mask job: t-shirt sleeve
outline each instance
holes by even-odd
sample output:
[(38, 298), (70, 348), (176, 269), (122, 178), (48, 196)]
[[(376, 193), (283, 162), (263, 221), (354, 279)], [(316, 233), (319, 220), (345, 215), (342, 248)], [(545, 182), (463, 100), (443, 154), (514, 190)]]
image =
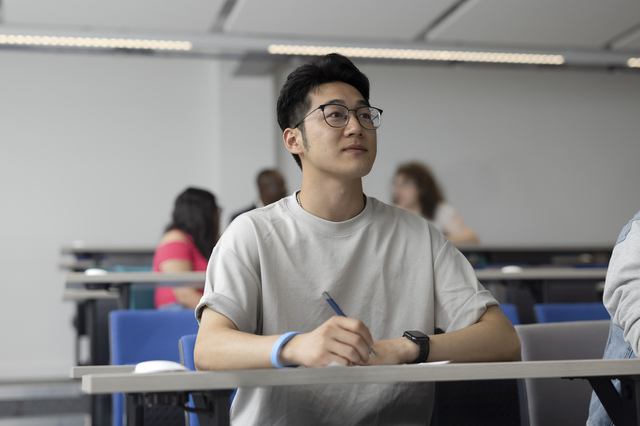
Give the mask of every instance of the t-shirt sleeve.
[(256, 334), (262, 334), (261, 320), (262, 306), (260, 272), (260, 264), (252, 225), (244, 216), (239, 216), (227, 229), (214, 249), (207, 271), (204, 294), (199, 304), (196, 308), (196, 318), (200, 321), (203, 309), (207, 307), (223, 315), (231, 320), (240, 331)]
[(478, 280), (472, 267), (463, 255), (447, 240), (443, 236), (438, 237), (434, 232), (434, 243), (439, 243), (438, 238), (442, 239), (441, 246), (435, 248), (433, 252), (435, 257), (434, 264), (435, 327), (447, 332), (458, 330), (475, 324), (484, 313), (487, 307), (499, 304), (489, 291), (484, 288)]
[(192, 261), (191, 250), (191, 246), (184, 242), (178, 241), (174, 241), (162, 245), (157, 248), (155, 254), (155, 263), (159, 266), (163, 262), (167, 260), (173, 260), (175, 259)]

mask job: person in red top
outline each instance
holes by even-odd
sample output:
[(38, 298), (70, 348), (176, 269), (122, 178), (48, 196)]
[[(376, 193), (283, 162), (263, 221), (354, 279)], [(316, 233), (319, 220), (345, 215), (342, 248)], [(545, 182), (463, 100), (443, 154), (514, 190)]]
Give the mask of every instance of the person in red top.
[[(192, 271), (206, 271), (209, 257), (219, 237), (219, 209), (214, 195), (208, 191), (196, 188), (187, 188), (175, 200), (171, 223), (167, 226), (164, 233), (154, 254), (153, 265), (153, 272), (174, 273)], [(157, 309), (177, 309), (182, 308), (195, 309), (201, 298), (203, 290), (191, 287), (160, 287), (155, 290), (154, 304)]]

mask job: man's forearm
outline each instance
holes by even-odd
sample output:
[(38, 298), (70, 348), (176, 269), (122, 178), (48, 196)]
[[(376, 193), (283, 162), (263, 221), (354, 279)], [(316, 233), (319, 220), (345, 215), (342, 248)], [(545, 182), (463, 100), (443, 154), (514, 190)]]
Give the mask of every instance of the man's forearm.
[(194, 353), (195, 364), (198, 370), (221, 370), (244, 369), (273, 368), (270, 359), (270, 351), (278, 336), (261, 336), (238, 331), (233, 323), (226, 317), (210, 309), (204, 309), (199, 330)]
[(513, 326), (503, 315), (498, 306), (490, 306), (485, 313), (477, 323), (463, 329), (438, 335), (430, 336), (430, 353), (428, 361), (436, 361), (449, 360), (460, 362), (507, 361), (517, 361), (520, 357), (520, 340)]

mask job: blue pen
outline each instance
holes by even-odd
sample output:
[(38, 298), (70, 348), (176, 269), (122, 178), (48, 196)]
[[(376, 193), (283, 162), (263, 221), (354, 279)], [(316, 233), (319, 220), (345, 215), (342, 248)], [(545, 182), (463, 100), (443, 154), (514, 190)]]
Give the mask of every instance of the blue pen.
[[(337, 315), (346, 317), (346, 316), (335, 301), (328, 292), (324, 291), (323, 295), (326, 300), (336, 313)], [(377, 356), (371, 347), (370, 350), (371, 355), (377, 358)]]

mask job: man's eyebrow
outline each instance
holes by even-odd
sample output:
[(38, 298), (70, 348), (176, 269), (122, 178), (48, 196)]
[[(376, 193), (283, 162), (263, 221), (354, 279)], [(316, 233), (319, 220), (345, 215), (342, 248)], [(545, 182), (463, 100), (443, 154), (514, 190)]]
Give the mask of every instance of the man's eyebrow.
[[(346, 107), (346, 103), (344, 100), (340, 99), (334, 99), (326, 102), (324, 103), (327, 104), (336, 104), (345, 105)], [(361, 99), (356, 102), (357, 105), (369, 106), (369, 103), (364, 100)]]

